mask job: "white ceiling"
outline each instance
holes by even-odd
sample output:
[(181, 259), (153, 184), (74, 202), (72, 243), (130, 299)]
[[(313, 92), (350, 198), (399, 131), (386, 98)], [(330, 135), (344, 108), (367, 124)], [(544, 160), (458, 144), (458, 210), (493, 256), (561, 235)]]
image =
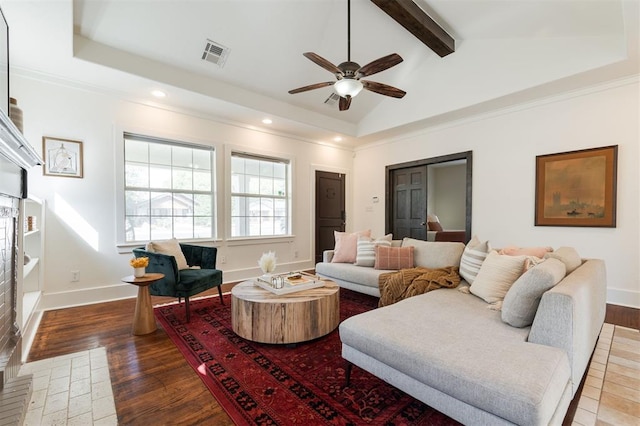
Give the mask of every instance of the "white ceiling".
[[(0, 0), (11, 30), (11, 66), (18, 72), (85, 84), (138, 101), (214, 115), (224, 120), (265, 128), (259, 121), (268, 115), (274, 121), (269, 129), (314, 141), (329, 142), (339, 134), (347, 145), (355, 146), (432, 123), (437, 123), (639, 73), (638, 48), (638, 0), (414, 0), (456, 39), (456, 52), (441, 59), (369, 0), (352, 0), (351, 59), (362, 65), (393, 52), (400, 54), (405, 62), (367, 79), (393, 85), (408, 92), (402, 100), (364, 91), (354, 99), (348, 112), (323, 104), (333, 89), (328, 87), (290, 96), (286, 91), (304, 85), (335, 80), (333, 75), (302, 56), (302, 52), (313, 51), (337, 65), (346, 60), (346, 0)], [(222, 68), (201, 59), (207, 38), (230, 48), (230, 55)], [(158, 87), (169, 94), (165, 100), (151, 100), (149, 92)]]

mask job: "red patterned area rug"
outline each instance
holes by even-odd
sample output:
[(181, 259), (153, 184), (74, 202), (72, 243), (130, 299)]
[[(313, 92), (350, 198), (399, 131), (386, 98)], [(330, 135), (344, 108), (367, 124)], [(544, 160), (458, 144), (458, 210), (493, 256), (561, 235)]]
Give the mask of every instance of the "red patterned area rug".
[[(352, 370), (350, 387), (345, 387), (345, 362), (341, 357), (341, 345), (338, 329), (324, 337), (292, 347), (251, 342), (237, 336), (232, 330), (231, 319), (230, 295), (224, 295), (225, 305), (221, 305), (217, 297), (191, 300), (191, 322), (186, 324), (184, 306), (175, 304), (154, 308), (155, 315), (185, 358), (236, 424), (245, 425), (414, 425), (457, 425), (458, 423), (372, 375), (356, 367)], [(340, 306), (341, 320), (376, 307), (377, 298), (341, 289)]]

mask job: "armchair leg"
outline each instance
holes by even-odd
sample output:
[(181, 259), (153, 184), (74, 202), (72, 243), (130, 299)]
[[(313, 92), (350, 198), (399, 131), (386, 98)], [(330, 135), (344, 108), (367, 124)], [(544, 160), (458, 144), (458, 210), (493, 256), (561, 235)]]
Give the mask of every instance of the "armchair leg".
[(190, 310), (189, 297), (187, 296), (185, 296), (185, 300), (186, 318), (188, 324), (190, 321)]
[(224, 305), (223, 296), (221, 288), (221, 285), (218, 285), (218, 291), (221, 304)]

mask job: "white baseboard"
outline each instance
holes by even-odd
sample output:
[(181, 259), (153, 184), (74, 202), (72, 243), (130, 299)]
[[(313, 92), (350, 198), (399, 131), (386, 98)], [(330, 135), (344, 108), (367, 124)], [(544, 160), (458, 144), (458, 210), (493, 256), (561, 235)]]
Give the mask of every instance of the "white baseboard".
[(121, 283), (109, 286), (82, 289), (53, 293), (44, 292), (37, 309), (43, 311), (86, 305), (123, 299), (136, 297), (137, 293), (137, 287), (130, 284)]
[(640, 309), (640, 291), (634, 291), (611, 288), (607, 289), (607, 303)]

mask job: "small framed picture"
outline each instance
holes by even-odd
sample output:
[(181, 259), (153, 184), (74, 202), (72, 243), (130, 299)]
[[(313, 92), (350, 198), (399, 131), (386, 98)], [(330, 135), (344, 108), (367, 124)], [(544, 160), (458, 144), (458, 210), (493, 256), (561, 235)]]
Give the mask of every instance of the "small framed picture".
[(49, 176), (57, 176), (83, 178), (83, 144), (79, 141), (43, 136), (43, 155), (45, 162), (43, 166), (43, 174)]
[(619, 146), (611, 146), (545, 155), (536, 156), (536, 189), (535, 226), (574, 226), (597, 227), (616, 227), (617, 150)]

